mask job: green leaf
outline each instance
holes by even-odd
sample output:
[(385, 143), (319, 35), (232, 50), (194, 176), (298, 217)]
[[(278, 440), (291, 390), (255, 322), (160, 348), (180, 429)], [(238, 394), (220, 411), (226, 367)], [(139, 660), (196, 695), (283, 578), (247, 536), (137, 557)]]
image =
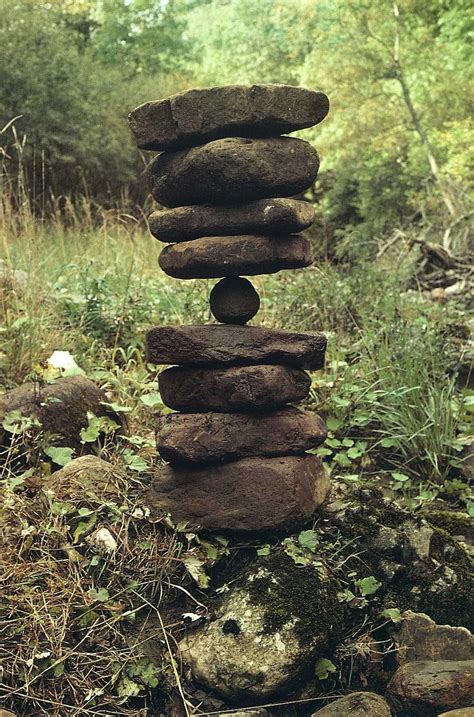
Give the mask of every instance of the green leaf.
[(320, 658), (315, 665), (315, 675), (319, 680), (323, 680), (327, 679), (330, 674), (337, 672), (336, 666), (329, 660), (325, 658)]
[(116, 413), (125, 413), (130, 412), (133, 410), (131, 407), (123, 406), (122, 405), (117, 403), (118, 402), (101, 402), (103, 406), (104, 405), (108, 407)]
[(84, 521), (80, 521), (76, 527), (73, 534), (73, 542), (77, 543), (82, 535), (89, 530), (95, 525), (97, 519), (97, 515), (93, 513), (88, 519)]
[(338, 430), (341, 426), (342, 425), (342, 421), (334, 416), (329, 416), (326, 420), (326, 424), (328, 429), (333, 432)]
[(130, 449), (126, 449), (123, 454), (124, 459), (126, 464), (129, 469), (138, 472), (146, 472), (149, 468), (149, 464), (145, 459), (138, 455), (133, 453)]
[(262, 556), (267, 556), (270, 554), (271, 546), (267, 544), (257, 549), (257, 555)]
[(409, 476), (405, 474), (397, 472), (392, 472), (391, 475), (393, 479), (399, 482), (406, 482), (410, 480)]
[(73, 449), (66, 447), (52, 447), (52, 446), (44, 449), (44, 453), (53, 460), (54, 463), (58, 465), (63, 466), (67, 465), (72, 459)]
[(401, 621), (401, 614), (399, 609), (397, 608), (386, 608), (381, 614), (382, 616), (388, 618), (395, 623), (397, 623)]
[(382, 585), (382, 583), (377, 581), (374, 576), (368, 576), (370, 577), (363, 578), (356, 581), (355, 582), (360, 591), (362, 596), (373, 595)]
[(398, 440), (394, 438), (385, 438), (380, 441), (380, 445), (385, 448), (390, 448), (395, 446), (398, 445)]
[(318, 545), (318, 536), (314, 530), (307, 530), (301, 532), (298, 537), (298, 541), (302, 548), (305, 548), (313, 552), (315, 551)]
[(352, 462), (348, 456), (345, 452), (342, 452), (335, 455), (333, 460), (339, 465), (342, 467), (350, 467), (352, 464)]
[(142, 690), (141, 686), (131, 679), (123, 672), (117, 684), (117, 693), (119, 697), (129, 698), (131, 697), (138, 696)]
[(210, 581), (209, 576), (205, 573), (203, 561), (198, 558), (195, 554), (188, 554), (183, 557), (183, 562), (187, 570), (199, 586), (204, 589), (209, 587)]
[(140, 399), (143, 404), (148, 407), (153, 408), (160, 406), (160, 408), (163, 404), (160, 393), (156, 392), (151, 392), (141, 396)]
[(107, 602), (110, 598), (109, 591), (105, 588), (100, 588), (97, 590), (94, 588), (90, 588), (87, 593), (91, 600), (98, 602)]
[(286, 553), (294, 562), (297, 565), (306, 566), (310, 561), (307, 555), (305, 555), (302, 549), (298, 546), (290, 538), (283, 540), (284, 549)]

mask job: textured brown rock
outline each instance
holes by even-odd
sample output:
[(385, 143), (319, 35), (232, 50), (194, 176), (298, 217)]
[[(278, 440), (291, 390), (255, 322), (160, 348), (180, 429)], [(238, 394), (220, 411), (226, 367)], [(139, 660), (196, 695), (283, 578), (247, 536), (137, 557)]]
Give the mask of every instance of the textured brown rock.
[(314, 332), (297, 332), (249, 326), (210, 325), (168, 326), (155, 327), (148, 331), (146, 339), (147, 349), (147, 360), (158, 365), (177, 364), (192, 366), (220, 363), (225, 364), (280, 364), (315, 370), (323, 368), (326, 345), (326, 338), (323, 334)]
[(323, 93), (287, 85), (233, 85), (227, 86), (188, 90), (164, 99), (145, 103), (133, 110), (129, 116), (129, 123), (139, 148), (151, 150), (169, 150), (231, 135), (242, 136), (272, 136), (312, 126), (322, 121), (328, 112), (329, 104), (327, 96)]
[(2, 420), (7, 413), (18, 411), (25, 416), (31, 416), (38, 420), (43, 431), (54, 434), (59, 438), (54, 443), (74, 447), (80, 445), (80, 431), (88, 425), (87, 412), (100, 416), (107, 415), (120, 424), (120, 418), (104, 405), (108, 400), (106, 394), (96, 386), (94, 382), (81, 375), (60, 378), (51, 383), (40, 386), (35, 383), (27, 383), (7, 392), (0, 397), (0, 444), (6, 444), (10, 435), (1, 428)]
[(269, 410), (283, 406), (288, 403), (301, 401), (308, 395), (311, 382), (310, 378), (303, 370), (276, 365), (258, 365), (258, 366), (199, 368), (171, 367), (161, 372), (158, 379), (161, 397), (165, 405), (175, 410), (187, 412), (199, 412), (214, 411), (223, 412)]
[(204, 413), (200, 414), (169, 414), (158, 418), (157, 427), (157, 448), (164, 460), (172, 462), (189, 462), (200, 463), (233, 460), (249, 456), (276, 456), (302, 453), (323, 443), (327, 435), (327, 430), (323, 421), (317, 414), (303, 411), (290, 407), (280, 411), (263, 414)]
[(177, 242), (186, 241), (206, 236), (253, 234), (289, 234), (302, 231), (314, 222), (314, 208), (309, 202), (285, 198), (275, 198), (258, 200), (240, 204), (215, 206), (209, 205), (194, 205), (153, 212), (149, 218), (150, 232), (162, 242)]
[(159, 258), (160, 267), (170, 276), (181, 279), (214, 278), (243, 275), (269, 274), (285, 269), (295, 269), (305, 267), (311, 264), (312, 260), (311, 244), (308, 238), (301, 235), (274, 237), (247, 235), (245, 236), (210, 237), (180, 243), (170, 244), (163, 249)]
[(467, 661), (424, 661), (408, 663), (399, 668), (389, 683), (387, 689), (387, 696), (395, 711), (401, 711), (405, 710), (420, 717), (430, 717), (435, 714), (452, 709), (472, 706), (474, 702), (474, 660)]
[(320, 710), (314, 713), (312, 717), (390, 717), (391, 713), (387, 702), (379, 695), (367, 692), (355, 692), (335, 700)]
[(260, 306), (260, 299), (257, 292), (249, 280), (239, 277), (230, 277), (220, 280), (213, 288), (210, 295), (210, 307), (213, 315), (220, 323), (244, 324), (256, 315)]
[(213, 141), (208, 144), (172, 153), (163, 153), (154, 158), (149, 167), (153, 197), (160, 203), (169, 207), (197, 204), (242, 202), (251, 199), (292, 196), (303, 192), (310, 187), (316, 178), (319, 166), (319, 159), (316, 150), (308, 143), (295, 138), (247, 139), (233, 137)]
[(397, 648), (397, 659), (400, 664), (417, 661), (452, 660), (468, 660), (474, 658), (474, 640), (472, 634), (465, 627), (455, 627), (448, 625), (437, 625), (427, 614), (404, 611), (400, 624), (392, 632), (392, 637)]
[(214, 531), (257, 532), (277, 531), (294, 528), (303, 524), (327, 496), (329, 489), (329, 480), (322, 464), (315, 455), (306, 455), (269, 458), (253, 457), (222, 464), (194, 467), (165, 465), (153, 482), (147, 495), (147, 504), (154, 515), (169, 513), (174, 523), (185, 522), (191, 527)]
[(474, 707), (469, 707), (457, 709), (448, 712), (444, 712), (438, 716), (441, 717), (474, 717)]

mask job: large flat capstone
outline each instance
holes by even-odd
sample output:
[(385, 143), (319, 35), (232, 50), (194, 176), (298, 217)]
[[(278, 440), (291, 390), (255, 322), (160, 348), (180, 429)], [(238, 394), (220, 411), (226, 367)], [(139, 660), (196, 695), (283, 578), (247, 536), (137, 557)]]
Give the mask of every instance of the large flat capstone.
[(191, 325), (189, 326), (163, 326), (155, 327), (148, 331), (146, 339), (148, 361), (157, 365), (176, 364), (191, 366), (208, 365), (217, 363), (228, 364), (280, 364), (315, 370), (323, 367), (327, 338), (319, 332), (298, 332), (252, 326), (214, 325)]
[(281, 407), (289, 403), (302, 401), (308, 395), (311, 383), (310, 377), (301, 369), (277, 365), (256, 365), (258, 366), (200, 368), (170, 367), (159, 374), (159, 388), (162, 399), (165, 405), (175, 410), (187, 412), (199, 412), (216, 411), (221, 412), (270, 410)]
[(289, 197), (303, 192), (311, 186), (316, 178), (319, 166), (318, 154), (310, 144), (302, 140), (286, 137), (267, 139), (248, 139), (234, 137), (212, 141), (208, 144), (176, 152), (157, 155), (151, 163), (149, 169), (152, 182), (152, 194), (156, 201), (168, 207), (211, 203), (215, 204), (243, 202), (247, 200), (274, 197)]
[(208, 237), (166, 246), (162, 251), (159, 258), (159, 266), (170, 276), (181, 279), (216, 278), (231, 276), (267, 274), (286, 269), (295, 269), (309, 266), (312, 262), (311, 241), (302, 235), (277, 236), (273, 237), (251, 235), (229, 236)]
[(315, 214), (313, 206), (309, 202), (285, 198), (258, 200), (242, 204), (214, 206), (210, 205), (194, 205), (153, 212), (149, 218), (149, 227), (152, 234), (162, 242), (180, 242), (207, 236), (251, 234), (288, 234), (302, 231), (313, 223)]
[(159, 417), (157, 421), (157, 448), (163, 459), (172, 462), (204, 463), (238, 459), (249, 456), (274, 456), (298, 453), (317, 447), (326, 440), (327, 430), (321, 418), (313, 412), (306, 412), (290, 407), (279, 411), (261, 414), (204, 413), (200, 414), (170, 414)]
[(170, 150), (232, 135), (241, 136), (273, 136), (312, 126), (322, 121), (329, 111), (329, 101), (325, 93), (287, 85), (232, 85), (228, 86), (188, 90), (164, 99), (145, 103), (133, 110), (129, 116), (129, 124), (139, 148), (150, 150)]
[(261, 532), (291, 530), (304, 524), (319, 505), (323, 503), (329, 491), (329, 479), (320, 459), (310, 453), (296, 456), (274, 457), (251, 457), (227, 463), (193, 467), (189, 466), (166, 465), (160, 469), (147, 494), (146, 502), (153, 516), (170, 514), (175, 524), (185, 522), (191, 528), (204, 530), (261, 533)]

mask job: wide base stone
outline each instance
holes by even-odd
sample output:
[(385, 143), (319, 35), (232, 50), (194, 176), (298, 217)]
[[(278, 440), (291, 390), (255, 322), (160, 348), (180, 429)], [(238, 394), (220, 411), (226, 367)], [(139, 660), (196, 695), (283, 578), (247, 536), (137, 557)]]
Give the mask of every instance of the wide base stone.
[(277, 457), (271, 458), (253, 457), (223, 464), (194, 467), (165, 465), (153, 482), (147, 494), (146, 502), (153, 516), (169, 514), (174, 523), (187, 523), (191, 529), (245, 533), (278, 532), (297, 528), (306, 522), (318, 506), (323, 503), (329, 491), (329, 479), (320, 459), (310, 453), (298, 456)]
[(355, 692), (344, 697), (335, 700), (325, 707), (313, 714), (312, 717), (391, 717), (391, 712), (387, 703), (382, 697), (377, 694), (366, 692)]
[(315, 214), (313, 206), (308, 202), (298, 200), (277, 198), (259, 200), (241, 204), (216, 206), (210, 205), (194, 205), (153, 212), (149, 218), (149, 227), (152, 234), (162, 242), (181, 242), (207, 236), (253, 234), (289, 234), (299, 232), (307, 228), (313, 223)]
[(148, 331), (146, 339), (147, 353), (147, 361), (158, 365), (175, 364), (193, 366), (216, 364), (280, 364), (315, 370), (323, 367), (327, 340), (323, 334), (315, 332), (296, 332), (252, 326), (208, 325), (192, 325), (190, 326), (163, 326), (155, 327)]
[(316, 447), (323, 443), (327, 435), (327, 429), (321, 418), (315, 413), (301, 411), (295, 408), (290, 407), (280, 411), (254, 415), (223, 413), (185, 414), (170, 414), (157, 418), (157, 449), (164, 460), (174, 463), (178, 462), (201, 463), (233, 460), (249, 456), (276, 456), (302, 452)]
[(316, 178), (319, 166), (319, 159), (316, 150), (308, 143), (299, 139), (284, 137), (268, 139), (247, 139), (233, 137), (214, 141), (208, 144), (172, 153), (163, 153), (154, 158), (149, 168), (152, 185), (152, 194), (156, 201), (168, 207), (174, 207), (193, 204), (224, 204), (271, 197), (290, 197), (303, 192), (311, 186)]
[(328, 114), (329, 100), (324, 93), (288, 85), (270, 85), (235, 85), (187, 90), (164, 99), (145, 103), (133, 110), (129, 116), (129, 123), (139, 148), (150, 150), (168, 150), (193, 144), (200, 144), (210, 140), (231, 135), (246, 136), (272, 136), (312, 126), (320, 122)]
[(164, 404), (170, 408), (188, 413), (214, 411), (222, 412), (270, 410), (281, 407), (289, 403), (301, 401), (308, 395), (311, 383), (310, 377), (303, 370), (277, 365), (261, 365), (255, 366), (220, 368), (198, 368), (170, 367), (159, 374), (159, 390)]
[(271, 237), (252, 235), (239, 236), (209, 237), (169, 245), (162, 250), (159, 259), (159, 264), (163, 271), (172, 277), (181, 279), (214, 278), (244, 275), (270, 274), (286, 269), (295, 269), (309, 266), (312, 262), (311, 241), (302, 235)]

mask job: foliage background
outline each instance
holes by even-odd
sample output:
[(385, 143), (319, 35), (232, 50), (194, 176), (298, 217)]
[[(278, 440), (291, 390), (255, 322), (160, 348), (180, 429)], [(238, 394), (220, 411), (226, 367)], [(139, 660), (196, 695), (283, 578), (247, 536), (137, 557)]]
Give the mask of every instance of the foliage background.
[[(398, 5), (386, 0), (100, 0), (76, 0), (44, 2), (32, 0), (0, 0), (0, 127), (16, 117), (15, 130), (25, 145), (22, 161), (33, 201), (44, 204), (45, 197), (86, 193), (100, 203), (116, 204), (125, 194), (143, 202), (143, 182), (139, 182), (143, 166), (127, 132), (126, 115), (138, 103), (190, 87), (237, 82), (286, 82), (323, 90), (331, 97), (332, 109), (324, 124), (302, 134), (317, 144), (322, 156), (322, 213), (337, 228), (357, 227), (357, 237), (366, 244), (374, 234), (418, 218), (448, 213), (453, 216), (470, 188), (474, 131), (472, 115), (473, 85), (469, 80), (473, 31), (472, 12), (468, 0), (401, 0)], [(1, 134), (5, 167), (11, 170), (17, 160), (11, 133)]]

